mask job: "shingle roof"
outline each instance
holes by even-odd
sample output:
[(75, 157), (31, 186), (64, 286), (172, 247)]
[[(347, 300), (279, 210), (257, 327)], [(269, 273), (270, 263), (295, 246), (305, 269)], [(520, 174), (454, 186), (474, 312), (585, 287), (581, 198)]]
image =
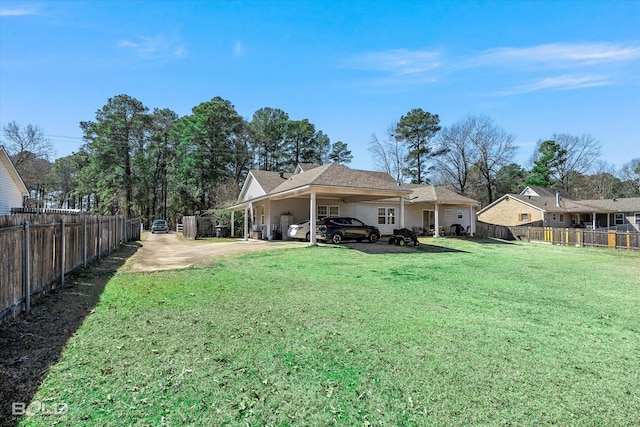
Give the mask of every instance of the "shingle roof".
[[(562, 197), (560, 201), (560, 207), (556, 206), (555, 190), (552, 190), (553, 196), (538, 197), (536, 196), (524, 196), (520, 194), (506, 194), (510, 197), (528, 204), (548, 212), (562, 212), (573, 213), (594, 212), (598, 213), (617, 212), (640, 212), (640, 198), (601, 199), (589, 200), (578, 200)], [(549, 195), (549, 192), (544, 193)]]
[(422, 185), (403, 185), (403, 188), (409, 188), (412, 192), (410, 196), (413, 203), (421, 202), (442, 203), (470, 204), (479, 205), (478, 201), (456, 193), (442, 186)]
[(268, 171), (260, 170), (251, 170), (250, 173), (258, 182), (267, 194), (271, 192), (275, 188), (292, 175), (288, 173), (283, 174), (283, 177), (281, 177), (279, 172)]
[(298, 174), (294, 174), (271, 191), (272, 194), (284, 192), (293, 189), (310, 185), (329, 187), (354, 188), (366, 190), (388, 190), (395, 191), (400, 190), (393, 178), (389, 175), (385, 173), (351, 169), (345, 166), (336, 163), (332, 163), (314, 168)]

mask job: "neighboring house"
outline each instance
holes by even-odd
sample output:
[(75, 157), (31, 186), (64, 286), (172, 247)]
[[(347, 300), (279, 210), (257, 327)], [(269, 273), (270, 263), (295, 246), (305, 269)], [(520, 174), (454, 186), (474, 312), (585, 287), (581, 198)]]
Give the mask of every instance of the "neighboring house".
[(534, 226), (607, 228), (622, 230), (640, 231), (640, 198), (601, 199), (591, 200), (577, 200), (564, 191), (559, 191), (547, 188), (528, 186), (519, 194), (506, 194), (478, 212), (478, 220), (487, 223), (508, 226), (529, 225)]
[(0, 146), (0, 215), (9, 215), (11, 208), (18, 208), (23, 207), (24, 200), (28, 195), (28, 190), (23, 182), (6, 152), (2, 146)]
[[(250, 171), (243, 185), (237, 204), (229, 208), (232, 212), (241, 210), (245, 212), (244, 236), (248, 239), (250, 220), (252, 237), (273, 239), (278, 231), (285, 234), (289, 224), (310, 220), (312, 231), (318, 222), (327, 216), (350, 216), (379, 227), (382, 234), (391, 235), (394, 229), (414, 226), (428, 229), (431, 225), (437, 237), (443, 229), (447, 229), (458, 223), (471, 233), (475, 232), (475, 209), (480, 206), (477, 201), (458, 195), (441, 187), (400, 185), (387, 173), (351, 169), (343, 165), (334, 163), (320, 166), (300, 163), (292, 174), (255, 170)], [(315, 233), (311, 233), (311, 242), (315, 245)]]

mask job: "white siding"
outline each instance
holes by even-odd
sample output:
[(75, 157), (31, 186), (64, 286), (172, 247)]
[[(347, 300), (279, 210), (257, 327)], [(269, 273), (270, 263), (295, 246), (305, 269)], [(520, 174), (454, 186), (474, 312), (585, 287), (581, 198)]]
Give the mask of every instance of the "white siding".
[(22, 195), (20, 191), (3, 161), (0, 158), (0, 215), (9, 215), (11, 207), (22, 207)]
[(255, 179), (251, 176), (249, 176), (249, 181), (244, 189), (244, 193), (242, 195), (241, 200), (244, 201), (253, 199), (267, 195), (262, 188)]

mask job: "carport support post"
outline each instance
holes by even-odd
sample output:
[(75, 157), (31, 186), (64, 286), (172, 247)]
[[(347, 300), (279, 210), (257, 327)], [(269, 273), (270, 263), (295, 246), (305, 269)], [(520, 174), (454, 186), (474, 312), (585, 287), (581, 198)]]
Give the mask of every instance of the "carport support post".
[(244, 231), (244, 235), (243, 240), (246, 241), (248, 240), (248, 217), (249, 211), (248, 207), (245, 207), (244, 212), (244, 219), (243, 223)]
[(469, 207), (469, 233), (467, 233), (471, 236), (474, 236), (475, 232), (475, 216), (473, 212), (473, 207), (471, 204)]
[(313, 246), (317, 246), (316, 233), (316, 193), (312, 191), (310, 194), (310, 244)]
[(234, 223), (235, 225), (234, 216), (235, 211), (232, 210), (231, 213), (231, 221), (230, 237), (234, 237), (234, 232), (235, 228)]

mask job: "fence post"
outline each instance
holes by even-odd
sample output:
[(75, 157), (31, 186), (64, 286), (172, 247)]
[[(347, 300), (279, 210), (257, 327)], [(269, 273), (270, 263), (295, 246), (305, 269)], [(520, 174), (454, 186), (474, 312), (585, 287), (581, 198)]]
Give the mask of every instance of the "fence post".
[(23, 260), (23, 281), (25, 297), (25, 311), (30, 314), (30, 293), (31, 287), (30, 278), (30, 240), (29, 221), (25, 221), (24, 226), (24, 241), (23, 245), (24, 249)]
[(61, 280), (61, 288), (64, 287), (65, 275), (65, 221), (63, 218), (61, 221), (61, 235), (60, 244), (61, 248), (60, 255), (60, 267), (61, 277), (60, 282)]
[(85, 215), (83, 225), (83, 268), (86, 268), (87, 266), (87, 219)]
[(102, 245), (101, 239), (101, 235), (102, 221), (100, 217), (98, 217), (98, 221), (97, 240), (97, 244), (98, 252), (97, 257), (99, 261), (101, 258), (101, 243)]
[(527, 241), (530, 242), (531, 242), (531, 236), (530, 238), (531, 232), (531, 228), (529, 225), (527, 228)]
[(108, 239), (107, 244), (107, 254), (110, 254), (111, 252), (112, 236), (112, 228), (111, 217), (108, 217), (108, 230), (107, 234)]

